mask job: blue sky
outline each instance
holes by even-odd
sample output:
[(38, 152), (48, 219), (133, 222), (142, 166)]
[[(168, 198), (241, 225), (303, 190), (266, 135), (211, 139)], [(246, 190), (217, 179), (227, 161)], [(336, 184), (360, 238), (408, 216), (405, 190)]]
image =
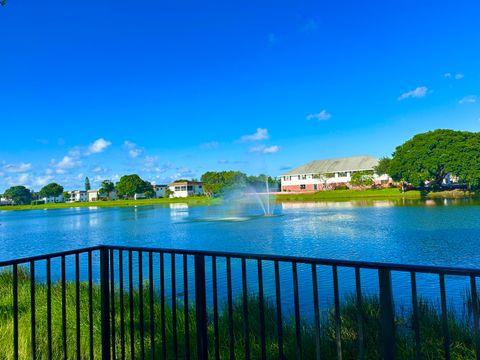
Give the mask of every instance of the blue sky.
[(103, 179), (117, 180), (121, 174), (136, 173), (153, 182), (162, 183), (181, 177), (198, 177), (207, 170), (240, 170), (255, 174), (266, 172), (273, 175), (315, 159), (355, 155), (389, 156), (395, 147), (416, 133), (439, 128), (480, 131), (480, 31), (478, 27), (479, 1), (261, 1), (249, 2), (209, 1), (93, 1), (87, 2), (8, 0), (7, 6), (0, 9), (0, 191), (14, 184), (24, 184), (36, 190), (48, 182), (57, 181), (68, 189), (81, 188), (87, 174), (96, 184)]

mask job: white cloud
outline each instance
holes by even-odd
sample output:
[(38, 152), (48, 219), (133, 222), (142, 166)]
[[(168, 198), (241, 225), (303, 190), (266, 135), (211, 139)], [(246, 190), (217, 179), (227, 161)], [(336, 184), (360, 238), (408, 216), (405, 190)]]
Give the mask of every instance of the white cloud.
[(7, 164), (3, 166), (3, 170), (6, 172), (11, 173), (20, 173), (29, 171), (31, 169), (32, 165), (31, 163), (25, 163), (21, 162), (23, 163), (13, 164)]
[(64, 157), (61, 161), (56, 164), (56, 167), (59, 169), (64, 169), (62, 170), (74, 168), (77, 164), (77, 161), (73, 158), (72, 157), (67, 155), (68, 156), (64, 156)]
[(213, 150), (218, 148), (219, 147), (219, 143), (215, 141), (211, 141), (211, 142), (204, 143), (200, 145), (201, 148), (205, 150)]
[(136, 144), (127, 140), (125, 140), (123, 145), (124, 147), (127, 151), (130, 158), (136, 158), (143, 154), (144, 150), (136, 145)]
[(323, 121), (327, 120), (331, 118), (331, 114), (326, 111), (327, 110), (323, 110), (318, 113), (316, 113), (308, 114), (306, 117), (307, 120), (316, 120)]
[(259, 141), (269, 139), (269, 137), (268, 130), (263, 128), (257, 128), (257, 130), (254, 134), (246, 135), (245, 135), (240, 138), (240, 142), (244, 142)]
[(398, 99), (399, 101), (410, 98), (421, 98), (425, 97), (428, 91), (428, 88), (424, 86), (420, 86), (415, 89), (404, 93), (399, 96)]
[(92, 172), (97, 173), (105, 172), (106, 171), (103, 167), (99, 166), (97, 166), (93, 168), (92, 171)]
[(49, 175), (44, 175), (46, 176), (39, 176), (34, 179), (34, 185), (38, 186), (42, 186), (42, 187), (48, 184), (53, 178), (53, 177)]
[(464, 78), (464, 74), (459, 73), (455, 75), (455, 79), (459, 80)]
[(464, 74), (460, 73), (453, 74), (449, 72), (446, 73), (445, 72), (443, 76), (446, 78), (453, 78), (457, 80), (460, 80), (464, 78)]
[(107, 149), (112, 143), (102, 138), (99, 138), (91, 144), (90, 144), (86, 153), (86, 155), (92, 155), (90, 154), (100, 153)]
[(447, 78), (451, 78), (452, 76), (452, 74), (448, 72), (446, 73), (444, 73), (444, 77)]
[(470, 96), (466, 96), (460, 100), (459, 99), (459, 104), (471, 104), (476, 103), (477, 99), (477, 96), (475, 95), (468, 95)]
[(280, 147), (276, 145), (270, 146), (268, 147), (264, 145), (258, 145), (260, 146), (255, 146), (251, 148), (250, 147), (250, 152), (255, 153), (271, 154), (276, 153), (279, 151), (280, 151)]
[(225, 159), (221, 159), (217, 161), (219, 164), (228, 164), (229, 162), (229, 160)]

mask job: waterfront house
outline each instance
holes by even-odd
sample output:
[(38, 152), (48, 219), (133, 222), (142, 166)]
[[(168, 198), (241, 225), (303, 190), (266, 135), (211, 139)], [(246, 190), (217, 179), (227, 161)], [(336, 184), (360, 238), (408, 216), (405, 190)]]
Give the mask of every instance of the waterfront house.
[(204, 195), (204, 190), (202, 182), (188, 181), (179, 181), (171, 184), (169, 186), (170, 191), (173, 191), (169, 198), (182, 198), (197, 195)]
[(155, 198), (163, 198), (165, 197), (165, 193), (168, 188), (168, 185), (153, 185), (154, 193)]
[(70, 192), (70, 198), (67, 200), (70, 202), (84, 202), (88, 201), (88, 196), (87, 191), (79, 190), (74, 190)]
[(44, 197), (39, 200), (43, 201), (45, 204), (54, 203), (60, 203), (64, 202), (63, 196), (61, 195), (60, 195), (56, 197), (54, 196), (48, 197)]
[(99, 197), (98, 190), (88, 190), (87, 193), (87, 197), (89, 202), (94, 202), (99, 200)]
[(375, 174), (374, 169), (378, 164), (379, 160), (373, 157), (367, 156), (355, 156), (351, 157), (339, 158), (312, 161), (306, 164), (291, 170), (281, 175), (281, 192), (310, 192), (323, 190), (334, 189), (339, 186), (343, 186), (352, 187), (351, 182), (352, 176), (355, 172), (359, 172), (370, 175), (375, 185), (387, 185), (391, 181), (388, 175), (382, 174)]
[(0, 206), (10, 205), (14, 205), (14, 202), (11, 200), (1, 197), (0, 198)]
[(134, 200), (138, 200), (145, 199), (147, 198), (145, 194), (146, 193), (135, 193), (134, 196)]

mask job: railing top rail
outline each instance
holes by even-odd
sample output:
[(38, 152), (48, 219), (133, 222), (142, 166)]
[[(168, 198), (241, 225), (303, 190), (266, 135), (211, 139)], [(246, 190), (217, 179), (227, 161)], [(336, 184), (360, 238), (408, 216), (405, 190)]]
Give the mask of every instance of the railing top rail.
[(422, 265), (370, 262), (347, 260), (292, 256), (231, 252), (164, 248), (112, 245), (99, 245), (95, 246), (52, 253), (29, 257), (25, 257), (11, 260), (0, 261), (0, 267), (12, 266), (33, 261), (38, 261), (93, 251), (99, 250), (105, 248), (116, 250), (149, 252), (185, 255), (197, 255), (223, 257), (244, 259), (274, 261), (295, 263), (314, 264), (319, 265), (378, 270), (382, 269), (386, 270), (406, 272), (426, 273), (465, 276), (480, 276), (480, 269), (456, 267), (449, 267)]
[(215, 251), (179, 249), (126, 246), (112, 246), (108, 245), (105, 247), (116, 250), (125, 250), (153, 252), (185, 255), (198, 255), (258, 260), (276, 261), (334, 266), (353, 268), (371, 269), (376, 270), (382, 269), (395, 271), (425, 273), (465, 276), (480, 276), (480, 269), (455, 267), (450, 267), (404, 264), (343, 260), (319, 258), (261, 254), (246, 253)]
[(33, 261), (40, 261), (59, 257), (72, 255), (89, 252), (90, 251), (95, 251), (106, 247), (102, 245), (97, 245), (99, 246), (95, 246), (78, 249), (74, 249), (65, 251), (50, 253), (39, 255), (38, 256), (24, 257), (10, 260), (0, 261), (0, 267), (13, 266), (11, 265), (18, 264), (27, 263)]

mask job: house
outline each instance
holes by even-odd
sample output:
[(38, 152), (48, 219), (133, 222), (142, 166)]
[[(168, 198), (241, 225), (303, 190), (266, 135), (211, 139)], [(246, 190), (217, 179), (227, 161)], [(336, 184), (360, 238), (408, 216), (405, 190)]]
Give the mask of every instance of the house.
[(14, 205), (14, 202), (11, 200), (1, 197), (0, 198), (0, 206), (13, 205)]
[(145, 199), (147, 198), (145, 194), (143, 193), (135, 193), (134, 196), (134, 200), (138, 200)]
[(204, 195), (203, 183), (199, 182), (191, 181), (180, 181), (172, 183), (168, 187), (172, 193), (169, 198), (182, 198), (197, 195)]
[(70, 192), (70, 198), (67, 200), (70, 202), (84, 202), (88, 201), (88, 195), (87, 191), (79, 190), (74, 190)]
[(355, 156), (349, 157), (313, 161), (289, 171), (281, 175), (281, 192), (310, 192), (330, 189), (334, 189), (338, 186), (346, 186), (351, 187), (351, 183), (352, 175), (356, 172), (371, 174), (375, 185), (388, 185), (391, 181), (388, 175), (383, 174), (379, 175), (374, 173), (374, 167), (378, 165), (379, 160), (373, 157), (367, 156)]
[(55, 196), (47, 197), (40, 198), (40, 200), (44, 202), (44, 204), (55, 203), (60, 203), (64, 202), (63, 196), (62, 195), (58, 195), (60, 196), (54, 197)]
[(154, 193), (154, 197), (157, 198), (163, 198), (165, 197), (165, 193), (168, 188), (168, 185), (153, 185)]
[(99, 200), (99, 197), (98, 190), (88, 190), (87, 193), (87, 198), (89, 202), (94, 202)]

